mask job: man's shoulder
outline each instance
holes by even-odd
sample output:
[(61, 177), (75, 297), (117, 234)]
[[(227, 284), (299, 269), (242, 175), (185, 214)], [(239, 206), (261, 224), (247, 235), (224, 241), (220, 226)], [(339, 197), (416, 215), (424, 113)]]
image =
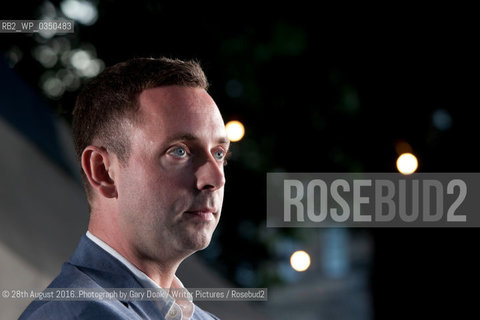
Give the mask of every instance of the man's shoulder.
[[(96, 300), (80, 301), (66, 300), (34, 300), (21, 315), (19, 320), (34, 319), (91, 319), (95, 318), (104, 319), (128, 319), (132, 315), (125, 314), (124, 309), (119, 301), (102, 301)], [(58, 289), (59, 296), (62, 292), (68, 292), (68, 289), (93, 288), (103, 288), (89, 276), (77, 267), (67, 262), (63, 264), (61, 273), (54, 279), (47, 289)], [(53, 290), (54, 297), (57, 293)]]
[[(99, 250), (86, 239), (82, 239), (74, 254), (70, 260), (62, 265), (62, 269), (60, 273), (48, 286), (49, 292), (55, 292), (56, 289), (63, 292), (67, 292), (71, 289), (87, 289), (104, 290), (104, 288), (120, 287), (119, 284), (131, 284), (130, 280), (131, 276), (120, 267), (106, 254)], [(23, 320), (38, 319), (135, 319), (137, 314), (119, 300), (101, 300), (73, 301), (68, 299), (63, 301), (55, 300), (34, 300), (21, 315), (19, 319)]]
[(19, 320), (37, 320), (84, 319), (105, 319), (110, 320), (117, 319), (137, 319), (134, 313), (130, 312), (118, 301), (101, 301), (97, 300), (81, 301), (38, 301), (38, 300), (31, 303), (29, 306), (20, 317)]
[(92, 288), (101, 287), (92, 277), (79, 267), (74, 265), (69, 262), (65, 262), (62, 266), (62, 269), (59, 275), (49, 284), (48, 288)]

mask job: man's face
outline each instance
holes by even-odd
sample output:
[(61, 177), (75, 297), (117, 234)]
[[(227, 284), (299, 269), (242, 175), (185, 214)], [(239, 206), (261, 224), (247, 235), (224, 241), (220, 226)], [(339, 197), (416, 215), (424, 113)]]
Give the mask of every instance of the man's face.
[(214, 101), (204, 89), (168, 86), (145, 90), (139, 97), (139, 121), (127, 121), (126, 129), (130, 139), (130, 154), (127, 164), (120, 167), (115, 182), (117, 186), (121, 228), (130, 243), (138, 253), (146, 258), (159, 259), (166, 259), (205, 248), (209, 243), (214, 230), (219, 220), (223, 201), (225, 179), (224, 172), (224, 159), (229, 147), (223, 120)]

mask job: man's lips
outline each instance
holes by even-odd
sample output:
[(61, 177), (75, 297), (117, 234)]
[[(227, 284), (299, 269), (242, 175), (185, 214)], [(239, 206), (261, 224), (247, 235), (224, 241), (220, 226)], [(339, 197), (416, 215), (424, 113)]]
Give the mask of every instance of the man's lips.
[(211, 221), (215, 219), (214, 216), (216, 212), (216, 210), (212, 208), (203, 208), (199, 209), (194, 209), (186, 211), (184, 212), (191, 215), (192, 215), (196, 218), (206, 221)]

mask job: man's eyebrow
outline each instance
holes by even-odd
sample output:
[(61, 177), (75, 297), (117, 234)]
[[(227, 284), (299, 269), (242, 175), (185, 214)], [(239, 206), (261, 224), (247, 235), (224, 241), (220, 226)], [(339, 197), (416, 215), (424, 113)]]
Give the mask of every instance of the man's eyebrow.
[(217, 142), (217, 143), (221, 144), (225, 144), (230, 145), (230, 140), (226, 138), (222, 137), (218, 139)]
[(166, 141), (177, 141), (181, 140), (186, 141), (192, 141), (199, 140), (197, 139), (199, 138), (194, 135), (189, 133), (180, 133), (182, 134), (178, 134), (167, 137)]
[[(166, 141), (170, 141), (168, 142), (175, 141), (198, 141), (199, 139), (198, 137), (192, 134), (188, 133), (184, 133), (180, 134), (174, 135), (167, 137)], [(230, 141), (225, 137), (219, 137), (216, 142), (219, 144), (225, 144), (230, 145)]]

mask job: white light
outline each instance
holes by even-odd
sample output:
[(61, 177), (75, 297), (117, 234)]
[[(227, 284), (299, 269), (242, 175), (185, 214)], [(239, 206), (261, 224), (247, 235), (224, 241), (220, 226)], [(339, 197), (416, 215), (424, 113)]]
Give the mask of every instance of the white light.
[(69, 64), (75, 68), (79, 76), (88, 78), (93, 77), (99, 74), (104, 68), (104, 64), (101, 59), (93, 58), (94, 54), (82, 49), (77, 49), (69, 52), (68, 58), (64, 55), (62, 55), (62, 60), (67, 60)]
[(89, 77), (93, 77), (99, 74), (103, 69), (104, 65), (102, 60), (98, 59), (92, 59), (94, 60), (90, 60), (88, 65), (86, 68), (82, 70), (82, 74), (86, 77), (91, 78)]
[(82, 70), (88, 68), (90, 61), (91, 58), (88, 52), (80, 49), (78, 50), (74, 50), (70, 58), (70, 62), (75, 69)]
[(243, 124), (241, 122), (234, 120), (235, 121), (231, 121), (226, 124), (226, 130), (228, 139), (233, 142), (236, 142), (242, 139), (244, 135), (245, 131)]
[(69, 51), (71, 46), (70, 41), (65, 38), (54, 38), (56, 39), (52, 39), (50, 43), (51, 48), (58, 54), (62, 54)]
[(63, 84), (67, 90), (73, 91), (79, 88), (80, 84), (79, 78), (71, 70), (67, 69), (61, 69), (56, 73), (56, 77), (61, 80)]
[(55, 36), (57, 32), (54, 30), (47, 29), (45, 30), (39, 30), (38, 34), (45, 39), (49, 39)]
[(96, 8), (91, 2), (84, 0), (64, 0), (60, 5), (61, 10), (68, 18), (73, 19), (85, 25), (91, 25), (95, 23), (98, 17), (98, 13)]
[(290, 262), (293, 269), (299, 272), (305, 271), (309, 268), (311, 261), (310, 257), (308, 253), (304, 251), (296, 251), (291, 255)]
[(64, 92), (65, 89), (61, 80), (55, 77), (50, 77), (52, 78), (49, 78), (43, 83), (42, 88), (45, 93), (50, 97), (53, 98), (57, 98), (61, 96)]
[(43, 45), (36, 47), (33, 52), (34, 57), (46, 68), (50, 68), (54, 66), (56, 64), (58, 59), (56, 54), (54, 50), (48, 46), (44, 45)]
[(57, 16), (57, 10), (54, 4), (53, 4), (49, 1), (44, 1), (42, 5), (39, 7), (40, 15), (40, 20), (48, 20), (55, 19)]
[(407, 175), (411, 174), (415, 172), (418, 166), (418, 161), (416, 157), (412, 154), (410, 153), (404, 153), (398, 157), (396, 164), (399, 172), (405, 175)]
[(7, 51), (5, 56), (6, 56), (9, 65), (12, 69), (23, 57), (23, 53), (18, 47), (14, 46)]

